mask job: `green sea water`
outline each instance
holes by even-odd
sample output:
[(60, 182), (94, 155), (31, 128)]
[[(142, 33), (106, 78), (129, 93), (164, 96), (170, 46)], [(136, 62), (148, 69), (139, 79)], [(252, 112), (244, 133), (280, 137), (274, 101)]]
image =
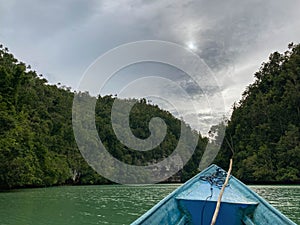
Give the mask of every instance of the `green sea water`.
[[(162, 185), (138, 186), (108, 185), (98, 186), (72, 186), (34, 189), (24, 189), (5, 192), (0, 192), (0, 225), (88, 225), (105, 224), (116, 225), (129, 224), (145, 212), (152, 206), (180, 185), (172, 184), (164, 184)], [(300, 225), (300, 186), (249, 186), (287, 216)]]

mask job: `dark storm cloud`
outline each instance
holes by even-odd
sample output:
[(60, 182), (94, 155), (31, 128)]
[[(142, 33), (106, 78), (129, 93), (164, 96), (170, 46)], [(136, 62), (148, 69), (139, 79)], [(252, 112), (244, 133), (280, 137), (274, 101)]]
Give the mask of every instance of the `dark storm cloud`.
[(64, 29), (68, 29), (77, 27), (84, 23), (96, 9), (97, 1), (91, 0), (86, 4), (88, 2), (81, 0), (65, 0), (45, 1), (33, 0), (17, 1), (14, 0), (10, 1), (1, 1), (1, 27), (11, 27), (15, 32), (26, 33), (31, 37), (40, 38), (45, 38), (45, 36), (50, 36)]
[[(300, 0), (275, 1), (271, 0), (253, 0), (249, 1), (231, 0), (185, 0), (165, 0), (161, 1), (135, 0), (123, 0), (119, 1), (103, 0), (56, 0), (50, 1), (28, 0), (0, 0), (0, 42), (9, 48), (20, 59), (31, 65), (40, 73), (44, 73), (51, 83), (60, 82), (68, 86), (76, 87), (82, 75), (86, 69), (95, 59), (109, 50), (119, 45), (134, 41), (154, 39), (174, 42), (184, 46), (191, 46), (192, 51), (200, 56), (213, 72), (218, 85), (204, 85), (199, 89), (195, 83), (178, 71), (169, 76), (173, 80), (183, 87), (188, 94), (196, 101), (204, 96), (215, 96), (222, 91), (227, 111), (240, 97), (241, 93), (253, 80), (253, 74), (266, 59), (270, 53), (276, 50), (284, 51), (289, 42), (300, 42), (300, 16), (299, 12)], [(202, 113), (208, 110), (205, 105), (198, 112)], [(157, 76), (157, 68), (151, 71)], [(170, 93), (175, 99), (176, 93)], [(115, 86), (119, 85), (117, 80)]]
[[(41, 43), (40, 49), (46, 56), (47, 50), (67, 61), (67, 67), (72, 68), (70, 63), (88, 66), (93, 58), (120, 44), (132, 41), (147, 39), (159, 39), (175, 42), (184, 45), (190, 41), (194, 42), (198, 47), (196, 51), (214, 71), (233, 66), (237, 59), (254, 50), (254, 46), (263, 41), (275, 30), (287, 26), (293, 27), (296, 19), (299, 19), (296, 13), (300, 1), (292, 0), (284, 2), (264, 1), (243, 1), (235, 0), (223, 1), (219, 0), (207, 1), (134, 1), (130, 0), (120, 1), (100, 1), (68, 0), (40, 1), (36, 0), (18, 1), (2, 1), (0, 8), (2, 13), (0, 22), (2, 29), (1, 35), (13, 47), (20, 41), (29, 48), (34, 49), (36, 40)], [(64, 74), (57, 77), (71, 75), (66, 73), (69, 69), (64, 67), (64, 61), (59, 65), (53, 65), (53, 67), (61, 67)], [(51, 52), (53, 47), (58, 49), (56, 53)], [(74, 54), (74, 49), (81, 54)]]

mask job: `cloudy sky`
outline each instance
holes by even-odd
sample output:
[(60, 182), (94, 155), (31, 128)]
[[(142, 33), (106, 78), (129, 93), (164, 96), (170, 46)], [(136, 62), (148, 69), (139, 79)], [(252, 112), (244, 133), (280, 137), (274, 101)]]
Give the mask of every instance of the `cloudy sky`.
[[(162, 0), (158, 1), (136, 0), (54, 0), (50, 1), (30, 0), (0, 0), (0, 42), (5, 46), (19, 59), (31, 65), (34, 70), (43, 74), (50, 83), (55, 84), (59, 82), (74, 89), (78, 88), (80, 80), (87, 69), (97, 58), (106, 52), (120, 45), (135, 41), (150, 40), (161, 40), (175, 43), (184, 47), (198, 55), (210, 69), (217, 81), (218, 87), (200, 88), (188, 78), (184, 72), (170, 66), (147, 62), (129, 66), (118, 72), (110, 81), (102, 94), (120, 94), (120, 90), (126, 88), (129, 83), (142, 77), (156, 76), (171, 80), (182, 88), (196, 104), (196, 113), (177, 101), (185, 101), (184, 95), (162, 82), (147, 79), (148, 85), (144, 86), (138, 83), (135, 93), (126, 91), (126, 96), (138, 96), (137, 92), (151, 87), (159, 92), (151, 99), (172, 112), (171, 104), (182, 109), (186, 115), (190, 117), (189, 123), (203, 133), (207, 132), (210, 125), (216, 123), (224, 112), (229, 112), (232, 104), (240, 99), (242, 93), (246, 86), (253, 82), (253, 74), (273, 51), (285, 51), (289, 42), (300, 43), (300, 16), (299, 12), (300, 0), (251, 0), (247, 1), (233, 0), (213, 0), (209, 1), (199, 0)], [(217, 110), (212, 106), (220, 103), (213, 100), (217, 97), (216, 93), (221, 94), (225, 105), (225, 110)], [(158, 98), (163, 94), (177, 102), (172, 104)], [(200, 125), (195, 126), (194, 119), (199, 119)], [(211, 96), (211, 100), (207, 101), (207, 96)]]

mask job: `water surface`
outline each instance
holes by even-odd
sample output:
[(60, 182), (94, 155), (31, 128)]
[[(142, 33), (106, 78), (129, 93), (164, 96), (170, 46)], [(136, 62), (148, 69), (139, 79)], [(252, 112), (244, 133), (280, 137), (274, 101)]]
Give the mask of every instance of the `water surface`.
[(299, 185), (287, 186), (282, 186), (278, 185), (274, 186), (267, 185), (269, 186), (250, 186), (253, 190), (261, 196), (265, 198), (268, 202), (278, 209), (285, 215), (291, 219), (298, 224), (300, 224), (300, 187)]
[[(99, 224), (124, 225), (129, 224), (141, 215), (169, 193), (180, 185), (174, 184), (165, 184), (163, 185), (137, 186), (105, 185), (106, 186), (87, 186), (59, 187), (35, 189), (26, 189), (7, 192), (0, 192), (0, 225), (94, 225)], [(251, 188), (267, 199), (270, 203), (296, 222), (300, 225), (300, 186), (251, 186)]]

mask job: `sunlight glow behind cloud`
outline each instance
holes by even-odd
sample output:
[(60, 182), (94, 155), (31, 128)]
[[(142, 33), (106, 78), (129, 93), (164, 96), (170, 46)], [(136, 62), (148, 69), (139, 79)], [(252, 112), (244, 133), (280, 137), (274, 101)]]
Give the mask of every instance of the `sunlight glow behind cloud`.
[[(125, 43), (142, 40), (161, 40), (173, 42), (188, 48), (197, 54), (206, 62), (216, 75), (225, 98), (226, 108), (229, 112), (233, 103), (239, 100), (243, 91), (253, 80), (253, 73), (259, 68), (261, 63), (267, 60), (269, 54), (275, 50), (284, 51), (290, 42), (300, 43), (300, 16), (298, 12), (300, 7), (300, 1), (296, 0), (279, 1), (263, 0), (247, 1), (231, 0), (225, 1), (219, 0), (215, 1), (193, 0), (184, 1), (178, 0), (149, 1), (141, 0), (136, 1), (132, 0), (113, 1), (107, 0), (99, 1), (69, 0), (39, 1), (35, 0), (19, 1), (13, 0), (9, 1), (0, 0), (0, 42), (9, 49), (16, 57), (30, 65), (39, 73), (43, 73), (50, 83), (59, 83), (76, 88), (84, 71), (96, 58), (111, 49)], [(203, 121), (208, 128), (213, 122), (208, 122), (208, 117), (204, 116), (207, 107), (202, 105), (199, 109), (199, 117), (203, 116)], [(186, 81), (186, 91), (192, 93), (195, 99), (201, 101), (201, 95)], [(153, 75), (159, 73), (158, 67), (153, 66), (149, 72)], [(107, 91), (113, 94), (114, 88), (119, 85), (117, 80)], [(183, 82), (180, 73), (173, 71), (173, 75), (178, 77), (178, 82)], [(214, 90), (210, 88), (211, 95), (214, 96)]]

